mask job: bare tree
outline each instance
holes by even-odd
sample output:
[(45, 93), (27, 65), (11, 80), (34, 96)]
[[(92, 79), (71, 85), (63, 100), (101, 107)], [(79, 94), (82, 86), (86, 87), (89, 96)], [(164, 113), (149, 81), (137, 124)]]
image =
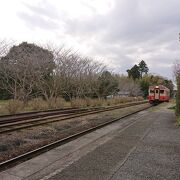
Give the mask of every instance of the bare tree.
[(6, 90), (12, 95), (14, 99), (18, 99), (25, 100), (32, 92), (33, 83), (33, 79), (31, 71), (32, 71), (32, 66), (31, 66), (29, 61), (26, 61), (26, 63), (21, 63), (23, 62), (16, 64), (11, 63), (7, 60), (3, 59), (0, 63), (0, 68), (1, 80), (2, 88)]
[(49, 106), (51, 106), (54, 100), (55, 103), (57, 99), (57, 98), (60, 94), (61, 90), (61, 82), (58, 75), (57, 76), (56, 72), (53, 72), (48, 78), (44, 78), (44, 75), (40, 74), (35, 77), (36, 85), (37, 88), (40, 93), (46, 100), (49, 104)]
[(2, 40), (0, 40), (0, 58), (6, 55), (11, 47), (12, 45), (12, 41)]
[(71, 50), (67, 50), (61, 49), (60, 53), (54, 57), (56, 57), (55, 61), (57, 68), (57, 73), (61, 81), (62, 87), (62, 93), (68, 97), (70, 99), (73, 97), (80, 97), (93, 96), (91, 95), (97, 91), (94, 90), (98, 87), (97, 84), (98, 74), (101, 73), (104, 68), (101, 64), (96, 62), (89, 58), (80, 56), (80, 55), (75, 52)]
[(134, 80), (129, 78), (125, 76), (123, 76), (117, 75), (116, 77), (118, 81), (118, 89), (121, 91), (123, 91), (130, 92), (128, 93), (132, 96), (137, 96), (142, 95), (141, 89), (139, 83), (135, 81)]
[(180, 75), (180, 61), (178, 62), (177, 60), (174, 64), (173, 69), (173, 73), (175, 77), (178, 75)]
[(43, 96), (50, 104), (52, 100), (56, 101), (57, 97), (62, 96), (70, 99), (73, 97), (90, 97), (99, 96), (99, 77), (105, 69), (106, 67), (91, 58), (82, 56), (76, 52), (70, 49), (65, 49), (62, 45), (62, 47), (45, 46), (46, 48), (39, 47), (33, 44), (21, 43), (20, 45), (12, 47), (6, 56), (2, 57), (0, 63), (0, 73), (1, 77), (0, 80), (2, 85), (0, 88), (4, 89), (9, 92), (14, 99), (19, 99), (25, 102), (30, 98), (36, 95), (39, 96)]
[(34, 90), (36, 77), (43, 74), (45, 79), (52, 71), (53, 67), (53, 55), (49, 51), (39, 47), (33, 44), (23, 43), (20, 44), (20, 45), (12, 47), (9, 52), (6, 56), (1, 58), (0, 65), (0, 71), (2, 88), (7, 90), (13, 97), (14, 99), (18, 99), (22, 100), (26, 102)]

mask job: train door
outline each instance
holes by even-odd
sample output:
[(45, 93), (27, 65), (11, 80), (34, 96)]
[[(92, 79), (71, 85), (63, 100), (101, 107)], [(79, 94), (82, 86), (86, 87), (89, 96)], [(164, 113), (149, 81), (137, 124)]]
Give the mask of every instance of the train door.
[(155, 89), (155, 99), (158, 99), (159, 101), (159, 89)]

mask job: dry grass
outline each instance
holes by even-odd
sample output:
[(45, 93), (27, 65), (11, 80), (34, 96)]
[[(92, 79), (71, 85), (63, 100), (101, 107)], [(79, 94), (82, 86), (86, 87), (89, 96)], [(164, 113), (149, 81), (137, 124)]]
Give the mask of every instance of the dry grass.
[(105, 99), (97, 98), (98, 99), (84, 98), (85, 99), (79, 98), (74, 98), (76, 99), (72, 99), (71, 102), (71, 107), (75, 108), (90, 107), (95, 107), (106, 106), (107, 104)]
[(59, 108), (63, 108), (67, 106), (67, 104), (66, 100), (60, 97), (58, 97), (56, 101), (56, 107)]
[(125, 103), (137, 101), (141, 101), (144, 100), (143, 97), (118, 97), (114, 98), (105, 100), (103, 100), (102, 104), (104, 105), (111, 106), (120, 104)]
[(41, 110), (49, 108), (48, 107), (48, 105), (46, 101), (41, 98), (35, 98), (31, 100), (28, 102), (28, 108), (31, 110)]
[(5, 107), (9, 113), (10, 114), (14, 114), (19, 112), (23, 110), (24, 109), (24, 105), (22, 101), (16, 100), (9, 100), (7, 104), (6, 103)]
[(87, 97), (86, 96), (85, 101), (87, 107), (91, 107), (93, 103), (93, 99)]
[(83, 98), (85, 99), (80, 98), (76, 98), (71, 100), (71, 107), (75, 108), (86, 107), (92, 107), (109, 106), (116, 105), (129, 102), (140, 101), (144, 100), (143, 97), (118, 97), (116, 98), (108, 99), (106, 100), (102, 98), (93, 99), (89, 98)]
[(0, 114), (8, 114), (7, 109), (5, 107), (8, 102), (8, 100), (0, 100)]
[(99, 99), (94, 99), (92, 103), (92, 106), (98, 107), (102, 106), (106, 106), (107, 104), (105, 99), (97, 98)]
[(144, 99), (141, 97), (120, 97), (104, 100), (106, 99), (100, 98), (93, 99), (91, 98), (74, 98), (69, 102), (65, 101), (63, 98), (59, 97), (56, 99), (52, 99), (48, 101), (48, 102), (39, 97), (40, 98), (35, 98), (29, 101), (25, 107), (21, 101), (13, 100), (1, 101), (0, 104), (0, 114), (14, 114), (19, 112), (36, 111), (41, 110), (54, 109), (68, 107), (76, 108), (93, 107), (110, 106), (117, 105), (123, 103), (131, 102), (136, 101), (140, 101)]
[(50, 109), (62, 108), (66, 106), (66, 102), (63, 98), (59, 97), (55, 99), (55, 98), (50, 99), (47, 103), (48, 103), (49, 110)]
[(32, 110), (40, 110), (53, 109), (62, 108), (66, 106), (67, 106), (67, 102), (62, 98), (59, 97), (55, 99), (53, 98), (48, 101), (46, 101), (41, 98), (35, 98), (30, 101), (29, 101), (27, 109)]
[(85, 99), (77, 98), (72, 98), (71, 101), (71, 107), (74, 108), (87, 107), (87, 104)]

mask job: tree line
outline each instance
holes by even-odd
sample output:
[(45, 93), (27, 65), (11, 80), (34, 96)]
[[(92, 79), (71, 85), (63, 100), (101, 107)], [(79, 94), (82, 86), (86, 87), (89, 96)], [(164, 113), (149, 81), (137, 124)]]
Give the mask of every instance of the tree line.
[(54, 47), (49, 45), (41, 46), (24, 42), (18, 45), (13, 45), (4, 41), (0, 41), (0, 99), (11, 99), (20, 100), (25, 103), (29, 100), (36, 97), (41, 97), (47, 101), (51, 102), (52, 98), (55, 102), (58, 97), (62, 97), (67, 100), (71, 100), (73, 98), (84, 98), (88, 97), (93, 98), (105, 98), (109, 95), (116, 94), (120, 91), (128, 91), (130, 96), (147, 96), (147, 92), (149, 85), (156, 84), (164, 84), (172, 88), (173, 85), (171, 81), (159, 76), (148, 74), (149, 69), (144, 61), (141, 61), (138, 65), (134, 65), (131, 69), (127, 70), (128, 76), (116, 74), (107, 70), (107, 67), (92, 58), (84, 56), (70, 49), (67, 49), (63, 47)]
[(105, 97), (109, 95), (118, 91), (118, 80), (117, 76), (107, 70), (107, 68), (102, 64), (89, 57), (83, 56), (75, 52), (70, 49), (66, 49), (63, 47), (52, 47), (48, 45), (43, 47), (37, 46), (37, 45), (24, 42), (18, 45), (11, 46), (7, 43), (3, 41), (0, 45), (0, 99), (11, 99), (20, 100), (26, 103), (30, 99), (37, 97), (43, 97), (47, 101), (55, 100), (59, 97), (62, 97), (67, 100), (70, 100), (77, 97), (82, 98), (86, 97), (95, 98), (100, 98)]

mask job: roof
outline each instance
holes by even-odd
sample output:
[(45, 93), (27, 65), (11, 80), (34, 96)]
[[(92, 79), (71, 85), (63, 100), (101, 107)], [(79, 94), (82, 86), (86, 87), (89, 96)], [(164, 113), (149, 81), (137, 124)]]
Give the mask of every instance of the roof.
[(119, 95), (129, 95), (131, 93), (127, 91), (120, 91), (116, 93)]
[(153, 86), (149, 86), (149, 89), (153, 89), (157, 88), (162, 89), (168, 89), (168, 90), (170, 89), (163, 85), (155, 85)]

